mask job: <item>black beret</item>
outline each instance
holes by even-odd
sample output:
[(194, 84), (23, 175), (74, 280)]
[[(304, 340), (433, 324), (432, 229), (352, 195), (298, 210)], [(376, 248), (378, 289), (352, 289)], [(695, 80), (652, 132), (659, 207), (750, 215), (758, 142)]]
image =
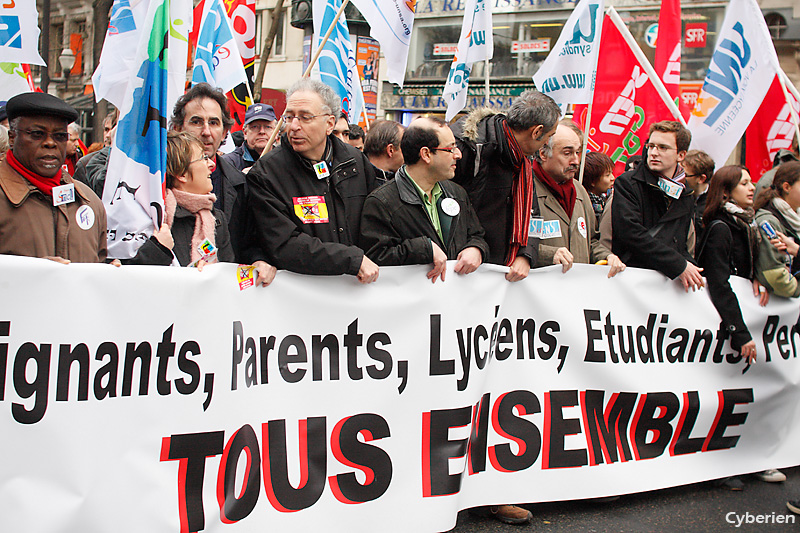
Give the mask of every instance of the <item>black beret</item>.
[(13, 120), (18, 117), (23, 116), (53, 116), (65, 119), (69, 123), (74, 122), (78, 117), (78, 112), (71, 106), (59, 98), (46, 93), (34, 92), (20, 94), (13, 97), (6, 103), (6, 110), (9, 120)]
[(0, 121), (6, 120), (8, 117), (4, 101), (0, 106)]

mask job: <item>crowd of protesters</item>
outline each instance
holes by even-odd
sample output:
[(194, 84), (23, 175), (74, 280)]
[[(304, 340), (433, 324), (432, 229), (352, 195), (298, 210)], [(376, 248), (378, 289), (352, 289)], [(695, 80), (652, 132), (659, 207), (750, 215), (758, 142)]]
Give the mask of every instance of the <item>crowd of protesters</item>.
[[(481, 108), (450, 126), (437, 118), (417, 118), (407, 127), (388, 119), (374, 122), (367, 132), (348, 122), (331, 87), (305, 77), (289, 88), (282, 118), (269, 105), (257, 103), (247, 109), (239, 146), (225, 156), (219, 151), (233, 124), (224, 93), (206, 84), (194, 85), (175, 104), (167, 140), (165, 222), (126, 264), (201, 266), (214, 261), (254, 264), (260, 286), (271, 283), (278, 269), (313, 275), (353, 275), (364, 285), (377, 281), (382, 265), (429, 264), (428, 279), (445, 281), (449, 259), (455, 274), (468, 275), (485, 262), (507, 266), (509, 283), (527, 278), (531, 268), (560, 264), (565, 274), (574, 263), (604, 264), (610, 278), (629, 266), (655, 270), (694, 291), (705, 286), (733, 347), (749, 365), (758, 359), (756, 344), (745, 323), (729, 278), (736, 276), (751, 280), (754, 297), (765, 306), (770, 296), (800, 297), (800, 260), (800, 165), (796, 143), (776, 156), (775, 167), (755, 185), (746, 167), (730, 165), (715, 170), (715, 163), (706, 153), (689, 149), (692, 134), (678, 122), (666, 120), (652, 124), (641, 157), (629, 160), (627, 171), (615, 177), (613, 161), (603, 153), (587, 153), (582, 177), (583, 133), (547, 96), (530, 90), (515, 99), (506, 114)], [(0, 114), (0, 253), (48, 258), (61, 262), (107, 262), (106, 215), (101, 199), (118, 115), (111, 113), (104, 123), (104, 143), (87, 147), (80, 141), (76, 110), (48, 94), (30, 93), (11, 98)], [(509, 524), (530, 522), (531, 512), (511, 504), (478, 510)], [(782, 481), (786, 477), (775, 469), (755, 474), (764, 481)], [(730, 478), (718, 481), (725, 489), (742, 490), (741, 480)], [(280, 118), (281, 131), (268, 151)], [(790, 502), (795, 513), (800, 503)]]

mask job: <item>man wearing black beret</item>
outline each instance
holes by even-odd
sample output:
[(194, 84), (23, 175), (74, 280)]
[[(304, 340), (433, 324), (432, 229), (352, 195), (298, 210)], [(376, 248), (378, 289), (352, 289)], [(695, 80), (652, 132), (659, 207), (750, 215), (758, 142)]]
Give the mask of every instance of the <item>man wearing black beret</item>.
[(45, 93), (27, 93), (11, 98), (6, 105), (9, 121), (9, 136), (12, 147), (0, 165), (0, 253), (7, 254), (49, 258), (63, 262), (103, 262), (107, 256), (106, 215), (101, 200), (84, 184), (75, 181), (61, 169), (66, 157), (66, 147), (69, 136), (66, 126), (77, 119), (78, 113), (61, 99)]

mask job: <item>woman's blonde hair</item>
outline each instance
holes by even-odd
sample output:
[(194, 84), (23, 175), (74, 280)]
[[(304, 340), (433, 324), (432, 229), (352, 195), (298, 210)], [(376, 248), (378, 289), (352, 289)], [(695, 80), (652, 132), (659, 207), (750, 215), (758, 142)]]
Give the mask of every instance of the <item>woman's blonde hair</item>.
[(166, 153), (167, 157), (166, 168), (166, 184), (167, 188), (174, 188), (176, 177), (185, 175), (188, 171), (189, 167), (192, 162), (192, 148), (196, 146), (203, 152), (203, 143), (195, 136), (187, 132), (183, 132), (169, 131), (167, 138), (167, 148)]

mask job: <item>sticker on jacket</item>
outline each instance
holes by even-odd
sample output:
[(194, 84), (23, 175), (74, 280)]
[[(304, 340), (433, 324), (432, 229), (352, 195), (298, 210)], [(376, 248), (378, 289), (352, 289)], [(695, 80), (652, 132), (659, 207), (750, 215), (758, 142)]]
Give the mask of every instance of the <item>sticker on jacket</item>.
[(670, 197), (675, 199), (679, 199), (684, 189), (684, 185), (663, 177), (660, 177), (658, 183), (659, 188), (666, 194)]
[(544, 239), (556, 238), (562, 236), (560, 225), (557, 220), (551, 221), (546, 221), (540, 218), (531, 218), (529, 228), (529, 237)]
[(95, 213), (89, 205), (83, 205), (77, 209), (76, 214), (76, 222), (81, 229), (85, 230), (89, 230), (94, 225), (95, 219)]
[(328, 223), (329, 221), (327, 208), (324, 196), (309, 196), (305, 197), (293, 197), (294, 209), (296, 216), (305, 224), (309, 224)]
[(587, 226), (584, 217), (579, 217), (577, 220), (577, 227), (579, 232), (584, 239), (587, 238)]

